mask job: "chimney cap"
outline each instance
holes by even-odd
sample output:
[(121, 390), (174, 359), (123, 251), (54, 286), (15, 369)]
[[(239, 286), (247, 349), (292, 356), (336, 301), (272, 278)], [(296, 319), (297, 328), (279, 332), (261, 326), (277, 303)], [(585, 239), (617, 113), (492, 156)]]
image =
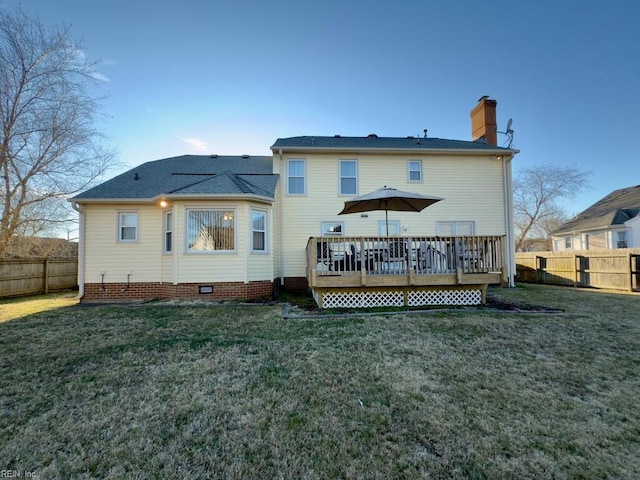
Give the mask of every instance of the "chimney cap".
[(479, 100), (478, 98), (478, 102), (481, 102), (490, 98), (489, 97), (488, 95), (483, 95)]

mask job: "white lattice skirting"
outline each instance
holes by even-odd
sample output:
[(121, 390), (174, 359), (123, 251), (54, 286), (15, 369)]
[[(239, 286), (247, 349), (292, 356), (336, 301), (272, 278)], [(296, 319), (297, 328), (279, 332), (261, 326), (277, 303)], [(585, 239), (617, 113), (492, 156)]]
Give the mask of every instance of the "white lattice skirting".
[(323, 295), (323, 308), (364, 308), (382, 306), (404, 306), (404, 297), (402, 291), (384, 291), (374, 292), (328, 292)]
[[(322, 308), (363, 308), (387, 306), (404, 306), (404, 295), (402, 291), (392, 291), (348, 292), (327, 292), (322, 295)], [(435, 305), (477, 305), (482, 303), (482, 294), (481, 289), (475, 290), (417, 290), (408, 292), (407, 301), (408, 306)], [(318, 303), (319, 295), (314, 291), (314, 297)]]
[(481, 290), (432, 290), (428, 291), (410, 291), (408, 294), (408, 306), (434, 305), (478, 305), (482, 303), (482, 294)]

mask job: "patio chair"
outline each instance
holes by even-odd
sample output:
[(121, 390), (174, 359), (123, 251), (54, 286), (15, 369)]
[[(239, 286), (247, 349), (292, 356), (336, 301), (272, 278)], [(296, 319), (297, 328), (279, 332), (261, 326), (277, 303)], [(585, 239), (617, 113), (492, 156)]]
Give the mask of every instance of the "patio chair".
[(406, 271), (407, 267), (408, 254), (406, 241), (403, 239), (391, 239), (388, 241), (387, 252), (387, 256), (386, 260), (388, 269), (389, 269), (390, 273), (401, 273)]

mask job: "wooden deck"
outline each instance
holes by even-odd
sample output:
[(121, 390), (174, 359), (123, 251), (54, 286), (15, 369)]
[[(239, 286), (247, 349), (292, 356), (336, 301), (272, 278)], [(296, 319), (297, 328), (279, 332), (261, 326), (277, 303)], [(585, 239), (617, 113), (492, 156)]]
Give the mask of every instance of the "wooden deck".
[(507, 274), (504, 265), (504, 236), (479, 236), (439, 237), (310, 237), (307, 246), (307, 279), (310, 287), (321, 304), (322, 293), (331, 291), (378, 292), (393, 290), (404, 292), (420, 290), (440, 290), (450, 287), (458, 291), (467, 287), (480, 289), (484, 303), (487, 285), (507, 282)]

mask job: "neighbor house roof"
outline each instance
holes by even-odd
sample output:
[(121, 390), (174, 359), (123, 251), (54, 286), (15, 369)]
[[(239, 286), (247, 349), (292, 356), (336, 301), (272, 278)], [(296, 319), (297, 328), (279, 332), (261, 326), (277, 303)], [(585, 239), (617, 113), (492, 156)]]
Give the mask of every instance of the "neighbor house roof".
[(382, 137), (372, 134), (365, 137), (325, 136), (302, 136), (277, 139), (270, 149), (274, 151), (283, 150), (289, 151), (320, 150), (334, 151), (355, 150), (412, 151), (423, 151), (427, 150), (442, 151), (452, 151), (471, 152), (480, 151), (488, 153), (493, 152), (498, 152), (506, 154), (516, 154), (517, 150), (489, 145), (481, 141), (468, 141), (418, 137)]
[(617, 225), (621, 225), (640, 214), (640, 185), (632, 187), (616, 190), (600, 200), (585, 210), (569, 221), (563, 224), (551, 233), (553, 235), (559, 235), (567, 233), (594, 230), (605, 228)]
[(245, 156), (185, 155), (145, 163), (111, 179), (72, 198), (71, 201), (80, 203), (94, 201), (133, 200), (151, 200), (163, 197), (168, 198), (193, 197), (259, 197), (273, 200), (278, 177), (272, 170), (272, 156)]

